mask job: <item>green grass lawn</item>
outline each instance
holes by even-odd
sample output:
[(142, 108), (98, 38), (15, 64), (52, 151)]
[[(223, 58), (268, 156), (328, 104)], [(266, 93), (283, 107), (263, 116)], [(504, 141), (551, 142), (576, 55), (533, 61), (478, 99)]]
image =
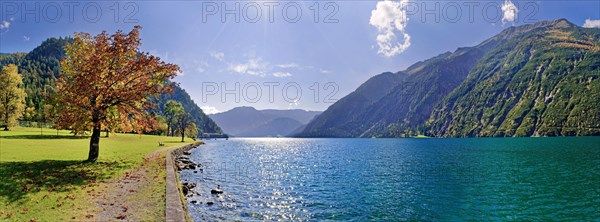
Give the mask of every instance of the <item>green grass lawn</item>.
[[(42, 136), (39, 128), (14, 128), (9, 131), (0, 131), (0, 221), (49, 221), (72, 220), (93, 220), (94, 204), (90, 199), (90, 195), (101, 193), (103, 188), (102, 183), (108, 180), (118, 178), (126, 171), (141, 166), (146, 154), (165, 147), (158, 147), (158, 141), (165, 143), (167, 147), (181, 146), (180, 138), (129, 134), (117, 134), (100, 140), (100, 155), (97, 163), (89, 163), (83, 162), (87, 157), (89, 145), (89, 137), (74, 137), (67, 131), (58, 131), (45, 128)], [(187, 143), (193, 142), (188, 139)]]

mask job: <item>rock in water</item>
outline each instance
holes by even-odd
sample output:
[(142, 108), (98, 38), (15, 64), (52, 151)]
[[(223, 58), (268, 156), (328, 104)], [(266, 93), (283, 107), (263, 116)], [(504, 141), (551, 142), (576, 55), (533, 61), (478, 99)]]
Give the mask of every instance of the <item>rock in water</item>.
[(194, 194), (194, 191), (192, 189), (196, 187), (196, 184), (194, 183), (189, 182), (186, 182), (182, 183), (182, 191), (185, 197), (186, 195), (187, 197), (188, 193), (192, 195)]
[(187, 195), (189, 191), (187, 186), (182, 186), (182, 192), (184, 195), (185, 197)]
[(223, 193), (223, 189), (222, 191), (219, 184), (216, 189), (212, 189), (211, 192), (211, 194), (221, 194)]

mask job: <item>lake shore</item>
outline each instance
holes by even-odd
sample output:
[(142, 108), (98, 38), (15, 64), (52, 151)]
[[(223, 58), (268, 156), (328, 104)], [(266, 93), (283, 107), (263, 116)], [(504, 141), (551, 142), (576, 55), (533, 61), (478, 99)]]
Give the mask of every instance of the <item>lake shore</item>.
[(183, 155), (190, 150), (204, 144), (203, 140), (195, 143), (191, 144), (168, 151), (166, 155), (166, 164), (165, 168), (166, 172), (166, 184), (165, 188), (166, 192), (165, 203), (166, 203), (165, 216), (166, 221), (191, 221), (188, 212), (182, 185), (178, 176), (179, 163), (175, 160), (179, 157)]

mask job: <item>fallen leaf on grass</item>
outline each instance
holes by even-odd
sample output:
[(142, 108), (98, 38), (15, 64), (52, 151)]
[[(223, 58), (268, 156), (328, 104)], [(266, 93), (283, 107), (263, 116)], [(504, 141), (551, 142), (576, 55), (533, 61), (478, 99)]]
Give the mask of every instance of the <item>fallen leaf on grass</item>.
[(75, 198), (76, 197), (72, 194), (69, 194), (65, 196), (64, 199), (69, 199), (74, 200)]
[(116, 217), (118, 219), (123, 220), (128, 217), (127, 216), (127, 215), (122, 213), (118, 213)]

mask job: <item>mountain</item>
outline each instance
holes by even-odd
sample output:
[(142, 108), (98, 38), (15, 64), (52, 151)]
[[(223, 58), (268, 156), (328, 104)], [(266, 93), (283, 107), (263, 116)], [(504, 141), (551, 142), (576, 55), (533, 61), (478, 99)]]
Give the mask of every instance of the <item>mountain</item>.
[(562, 19), (509, 28), (476, 46), (460, 48), (453, 52), (447, 52), (430, 59), (416, 63), (405, 70), (397, 73), (386, 73), (375, 76), (360, 86), (356, 91), (341, 99), (312, 121), (296, 136), (305, 137), (400, 137), (421, 134), (440, 137), (517, 136), (600, 135), (599, 120), (598, 59), (599, 29), (580, 28)]
[(193, 101), (188, 93), (182, 88), (178, 86), (174, 86), (172, 94), (164, 93), (158, 96), (153, 98), (155, 106), (155, 110), (159, 113), (164, 113), (164, 106), (169, 100), (173, 100), (181, 103), (185, 111), (189, 113), (192, 117), (200, 133), (222, 133), (221, 129), (211, 118), (207, 116), (199, 106)]
[(277, 110), (274, 109), (263, 109), (265, 110), (260, 110), (262, 113), (273, 116), (278, 116), (290, 118), (295, 120), (302, 124), (306, 124), (312, 120), (315, 116), (321, 113), (322, 112), (316, 111), (308, 111), (300, 109)]
[(394, 73), (384, 73), (371, 78), (352, 93), (335, 103), (308, 125), (304, 131), (297, 136), (306, 137), (392, 137), (407, 128), (416, 127), (428, 118), (433, 106), (462, 82), (466, 77), (470, 69), (486, 51), (499, 41), (493, 41), (478, 47), (460, 48), (453, 53), (447, 52), (427, 60), (419, 62), (400, 72)]
[(600, 135), (600, 54), (600, 29), (581, 28), (563, 19), (552, 22), (544, 22), (522, 35), (513, 38), (481, 59), (477, 66), (471, 71), (468, 78), (436, 107), (430, 118), (431, 135), (443, 137), (504, 136), (563, 136)]
[(226, 112), (209, 115), (227, 134), (240, 137), (267, 137), (288, 136), (299, 131), (311, 120), (321, 112), (315, 111), (307, 111), (298, 109), (288, 110), (275, 110), (271, 109), (261, 110), (257, 110), (252, 107), (237, 107)]
[(309, 122), (300, 135), (308, 137), (317, 137), (321, 136), (332, 137), (352, 137), (357, 135), (361, 132), (356, 130), (361, 126), (361, 120), (359, 117), (373, 104), (387, 94), (394, 88), (399, 85), (406, 78), (407, 74), (403, 72), (393, 73), (387, 72), (373, 77), (368, 80), (353, 92), (333, 104), (324, 112), (315, 118), (314, 121)]
[(9, 64), (16, 64), (19, 68), (19, 73), (22, 74), (24, 87), (26, 94), (26, 107), (34, 108), (39, 117), (43, 111), (44, 94), (53, 93), (55, 81), (58, 77), (60, 70), (60, 60), (65, 56), (64, 46), (73, 40), (69, 38), (49, 38), (40, 45), (28, 53), (7, 53), (0, 55), (0, 68)]
[(255, 127), (239, 133), (235, 136), (246, 137), (277, 137), (288, 136), (292, 133), (298, 128), (303, 126), (303, 124), (294, 119), (285, 117), (280, 117), (273, 119), (269, 120), (266, 122)]
[[(16, 64), (19, 68), (19, 72), (23, 77), (24, 87), (27, 94), (26, 101), (27, 107), (35, 108), (37, 116), (42, 116), (44, 104), (44, 99), (43, 95), (54, 91), (56, 78), (58, 77), (60, 70), (60, 61), (65, 55), (64, 46), (73, 40), (70, 38), (49, 38), (40, 45), (28, 53), (4, 53), (0, 54), (0, 67), (9, 64)], [(197, 125), (199, 132), (221, 133), (220, 128), (207, 116), (203, 112), (184, 90), (176, 85), (173, 90), (173, 94), (163, 94), (151, 99), (157, 104), (156, 108), (161, 114), (164, 103), (169, 100), (174, 100), (180, 102), (188, 113), (192, 115)]]

